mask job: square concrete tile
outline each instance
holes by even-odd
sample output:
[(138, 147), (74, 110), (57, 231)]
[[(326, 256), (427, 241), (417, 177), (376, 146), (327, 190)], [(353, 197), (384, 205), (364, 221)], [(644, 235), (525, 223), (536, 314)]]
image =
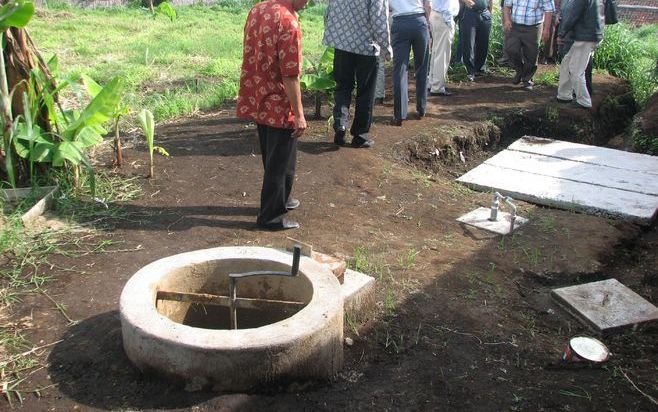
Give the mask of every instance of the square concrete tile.
[(640, 323), (658, 320), (658, 308), (627, 287), (622, 284), (615, 279), (606, 280), (556, 289), (552, 291), (553, 298), (570, 312), (595, 330), (600, 333), (607, 333)]
[[(490, 208), (481, 207), (458, 218), (457, 221), (476, 227), (496, 233), (504, 235), (509, 234), (511, 225), (510, 221), (511, 217), (510, 213), (498, 211), (498, 221), (490, 221)], [(519, 216), (516, 216), (514, 227), (516, 229), (527, 222), (527, 219)]]

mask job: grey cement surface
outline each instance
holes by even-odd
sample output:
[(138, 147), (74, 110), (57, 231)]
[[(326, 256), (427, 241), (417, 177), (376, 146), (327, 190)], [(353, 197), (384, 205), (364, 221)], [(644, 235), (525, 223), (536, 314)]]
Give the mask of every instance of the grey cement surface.
[[(292, 316), (277, 322), (260, 327), (234, 330), (196, 328), (177, 322), (183, 315), (180, 302), (174, 302), (171, 310), (156, 304), (157, 291), (162, 289), (184, 292), (216, 293), (226, 290), (228, 274), (257, 270), (290, 270), (291, 257), (289, 253), (263, 247), (221, 247), (180, 254), (161, 259), (142, 268), (127, 282), (120, 299), (123, 346), (128, 358), (141, 369), (184, 379), (192, 389), (211, 387), (219, 391), (245, 391), (257, 384), (283, 378), (331, 378), (343, 365), (343, 301), (341, 288), (335, 276), (326, 268), (308, 257), (301, 257), (298, 278), (271, 277), (267, 281), (267, 298), (308, 302), (306, 306)], [(250, 279), (242, 279), (237, 293), (257, 296), (264, 280), (255, 279), (250, 286)]]
[(526, 136), (516, 141), (506, 149), (456, 180), (477, 190), (486, 191), (496, 190), (514, 198), (545, 205), (621, 217), (644, 224), (649, 224), (656, 216), (658, 209), (658, 157), (554, 140)]
[(344, 276), (344, 281), (341, 287), (341, 292), (344, 302), (344, 308), (345, 312), (358, 317), (365, 316), (367, 311), (371, 310), (375, 300), (375, 279), (368, 275), (346, 268)]
[[(506, 235), (510, 233), (511, 224), (510, 222), (512, 214), (498, 210), (498, 220), (494, 221), (489, 220), (491, 209), (483, 207), (480, 207), (458, 218), (457, 221), (485, 230), (499, 234)], [(517, 229), (528, 221), (527, 219), (517, 215), (514, 224), (514, 230)]]
[(658, 308), (615, 279), (606, 280), (556, 289), (552, 291), (553, 298), (570, 312), (580, 319), (599, 333), (607, 333), (628, 327), (636, 324), (658, 320)]

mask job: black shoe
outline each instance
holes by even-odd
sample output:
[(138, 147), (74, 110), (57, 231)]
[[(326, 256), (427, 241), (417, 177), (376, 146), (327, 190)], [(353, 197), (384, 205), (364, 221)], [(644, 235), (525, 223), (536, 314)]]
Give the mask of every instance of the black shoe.
[(483, 70), (480, 70), (475, 72), (475, 76), (477, 77), (481, 77), (486, 76), (490, 74), (490, 71), (487, 69)]
[(412, 120), (420, 120), (425, 117), (425, 113), (419, 112), (412, 114), (411, 117)]
[(358, 136), (354, 137), (350, 145), (354, 148), (369, 148), (373, 146), (374, 145), (374, 141), (369, 139)]
[(293, 210), (299, 207), (300, 205), (300, 201), (297, 199), (291, 198), (287, 200), (286, 206), (287, 210)]
[(390, 121), (390, 125), (399, 127), (402, 126), (402, 119), (397, 119), (395, 118)]
[(520, 73), (516, 73), (512, 79), (512, 83), (513, 85), (517, 85), (521, 83), (521, 75)]
[(376, 105), (383, 105), (384, 103), (384, 98), (375, 98), (374, 103)]
[(299, 223), (296, 222), (284, 217), (280, 221), (271, 223), (261, 224), (257, 224), (258, 227), (265, 230), (274, 231), (278, 231), (291, 229), (295, 229), (300, 227)]
[(565, 104), (573, 102), (571, 101), (573, 100), (566, 99), (556, 98), (556, 100), (558, 103)]
[(436, 92), (429, 92), (430, 96), (445, 96), (443, 97), (451, 96), (454, 94), (446, 89), (444, 91)]
[(346, 144), (345, 137), (346, 132), (344, 128), (343, 128), (336, 130), (334, 137), (334, 144), (338, 145), (339, 146), (343, 146)]

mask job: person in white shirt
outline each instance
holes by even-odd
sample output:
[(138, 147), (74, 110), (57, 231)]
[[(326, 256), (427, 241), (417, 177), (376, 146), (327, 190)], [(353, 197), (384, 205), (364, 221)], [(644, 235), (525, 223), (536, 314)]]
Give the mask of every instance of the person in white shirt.
[(419, 119), (425, 116), (427, 101), (427, 82), (429, 62), (429, 45), (430, 37), (428, 20), (430, 9), (429, 0), (390, 0), (390, 8), (392, 12), (392, 18), (391, 39), (393, 51), (393, 84), (394, 106), (394, 118), (391, 122), (392, 125), (401, 126), (403, 121), (407, 119), (408, 113), (408, 69), (410, 53), (413, 49), (416, 87), (416, 112), (414, 118)]
[(460, 6), (459, 0), (432, 0), (431, 7), (430, 21), (432, 33), (432, 50), (430, 66), (430, 96), (449, 96), (453, 94), (446, 87), (446, 77), (451, 58), (451, 49), (456, 27), (455, 18), (459, 14)]

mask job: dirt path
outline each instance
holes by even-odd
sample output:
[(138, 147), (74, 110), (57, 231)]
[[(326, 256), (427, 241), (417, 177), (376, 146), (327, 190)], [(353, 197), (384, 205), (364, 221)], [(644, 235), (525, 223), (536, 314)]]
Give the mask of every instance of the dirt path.
[[(372, 133), (377, 145), (369, 150), (338, 148), (328, 140), (325, 120), (313, 121), (307, 137), (300, 142), (295, 193), (303, 205), (291, 215), (303, 225), (293, 233), (266, 233), (255, 229), (262, 172), (254, 128), (233, 118), (232, 108), (192, 119), (184, 119), (158, 128), (156, 137), (172, 156), (158, 159), (157, 180), (143, 183), (145, 196), (125, 206), (126, 217), (115, 221), (108, 238), (121, 242), (112, 247), (123, 252), (91, 255), (72, 261), (60, 257), (58, 266), (81, 268), (91, 274), (51, 273), (59, 280), (49, 285), (49, 295), (66, 306), (68, 316), (80, 322), (72, 327), (43, 295), (29, 297), (13, 316), (33, 316), (30, 338), (36, 345), (59, 341), (45, 356), (49, 365), (30, 376), (31, 386), (55, 384), (38, 397), (28, 396), (19, 410), (151, 409), (232, 410), (364, 409), (381, 410), (650, 410), (654, 405), (631, 385), (622, 372), (648, 394), (658, 395), (656, 376), (658, 330), (653, 326), (605, 339), (615, 356), (603, 367), (561, 366), (558, 362), (567, 338), (590, 331), (555, 305), (548, 294), (553, 287), (615, 277), (655, 304), (658, 300), (656, 228), (641, 228), (615, 220), (522, 204), (519, 213), (532, 219), (514, 238), (504, 239), (459, 225), (454, 218), (476, 207), (489, 204), (489, 195), (473, 192), (453, 182), (454, 177), (477, 165), (510, 138), (526, 133), (600, 142), (616, 134), (615, 127), (601, 126), (610, 116), (610, 96), (621, 102), (626, 88), (617, 80), (603, 75), (595, 78), (596, 125), (588, 112), (552, 103), (554, 88), (539, 86), (531, 93), (510, 85), (504, 77), (492, 76), (472, 84), (457, 84), (455, 97), (430, 97), (429, 115), (421, 121), (409, 121), (401, 128), (386, 125), (392, 113), (391, 104), (377, 108)], [(378, 278), (376, 309), (356, 327), (345, 330), (356, 342), (346, 349), (345, 370), (332, 382), (299, 383), (263, 389), (251, 394), (189, 393), (159, 378), (142, 376), (122, 354), (118, 298), (127, 279), (143, 265), (163, 257), (190, 250), (229, 245), (283, 246), (286, 234), (312, 244), (317, 250), (354, 257), (357, 247), (369, 272)], [(127, 151), (128, 164), (121, 172), (129, 176), (146, 174), (144, 150)], [(467, 161), (459, 162), (459, 150)]]

